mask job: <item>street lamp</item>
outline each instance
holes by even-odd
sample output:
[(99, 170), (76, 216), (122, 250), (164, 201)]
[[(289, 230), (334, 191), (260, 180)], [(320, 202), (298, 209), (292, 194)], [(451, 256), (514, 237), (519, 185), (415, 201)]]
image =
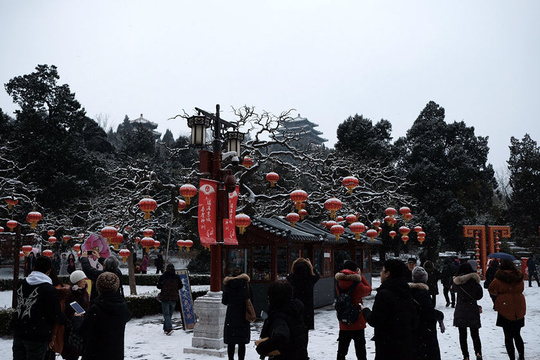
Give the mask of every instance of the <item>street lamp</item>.
[[(245, 136), (237, 130), (238, 125), (220, 119), (220, 107), (217, 103), (215, 115), (196, 107), (197, 115), (188, 118), (188, 125), (191, 129), (191, 146), (202, 148), (206, 146), (206, 129), (213, 124), (213, 132), (212, 151), (200, 150), (199, 155), (200, 162), (199, 169), (202, 173), (209, 174), (211, 179), (215, 182), (217, 194), (214, 205), (216, 210), (211, 223), (214, 224), (215, 242), (209, 244), (211, 257), (210, 272), (210, 290), (208, 294), (195, 300), (195, 310), (199, 319), (194, 331), (192, 346), (199, 349), (195, 350), (187, 348), (183, 352), (192, 353), (200, 353), (201, 348), (210, 353), (221, 353), (224, 346), (223, 337), (223, 327), (226, 308), (221, 304), (221, 246), (224, 242), (223, 231), (223, 220), (229, 218), (229, 193), (235, 191), (236, 185), (236, 180), (230, 169), (221, 169), (222, 155), (222, 139), (228, 141), (228, 153), (235, 152), (236, 155), (240, 155), (240, 144)], [(201, 243), (205, 235), (200, 232)], [(234, 129), (224, 134), (225, 129)], [(208, 204), (199, 204), (199, 206), (208, 206)]]

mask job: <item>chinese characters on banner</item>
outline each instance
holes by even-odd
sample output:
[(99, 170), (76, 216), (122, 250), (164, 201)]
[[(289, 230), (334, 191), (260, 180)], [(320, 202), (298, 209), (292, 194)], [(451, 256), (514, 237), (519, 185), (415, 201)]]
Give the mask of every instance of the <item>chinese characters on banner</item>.
[(200, 182), (198, 213), (198, 227), (201, 244), (205, 247), (216, 244), (216, 224), (217, 202), (217, 189), (218, 183), (216, 181), (205, 179), (201, 179)]
[(238, 242), (236, 236), (235, 219), (237, 204), (239, 189), (238, 184), (235, 188), (235, 191), (228, 194), (228, 219), (223, 219), (223, 236), (225, 245), (238, 245)]

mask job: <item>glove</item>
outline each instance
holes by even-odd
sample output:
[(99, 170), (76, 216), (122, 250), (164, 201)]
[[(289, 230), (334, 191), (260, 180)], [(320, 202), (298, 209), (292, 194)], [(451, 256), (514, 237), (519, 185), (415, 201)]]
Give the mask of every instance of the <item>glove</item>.
[(438, 322), (439, 324), (441, 333), (444, 333), (445, 331), (445, 327), (443, 321), (444, 320), (439, 320)]

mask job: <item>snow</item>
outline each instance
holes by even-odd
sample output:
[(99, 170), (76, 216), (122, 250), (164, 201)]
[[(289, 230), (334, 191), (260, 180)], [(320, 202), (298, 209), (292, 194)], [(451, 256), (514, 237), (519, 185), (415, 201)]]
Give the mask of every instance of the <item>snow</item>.
[[(190, 360), (204, 360), (217, 359), (213, 356), (193, 354), (184, 354), (183, 349), (191, 346), (193, 332), (182, 330), (179, 312), (176, 312), (173, 323), (175, 330), (172, 335), (166, 336), (162, 330), (162, 315), (149, 316), (141, 319), (133, 319), (127, 324), (125, 342), (125, 359), (155, 360), (179, 358)], [(315, 330), (310, 331), (309, 355), (312, 360), (324, 360), (336, 358), (337, 346), (338, 325), (332, 305), (315, 310)], [(481, 315), (482, 323), (480, 334), (484, 359), (508, 359), (505, 349), (502, 328), (495, 326), (496, 313), (492, 308), (491, 300), (485, 289), (484, 296), (478, 303), (484, 307)], [(524, 294), (527, 302), (527, 314), (525, 320), (525, 326), (521, 331), (525, 344), (525, 355), (527, 359), (540, 359), (540, 350), (538, 338), (540, 331), (540, 289), (534, 282), (531, 288), (526, 281)], [(446, 308), (441, 285), (436, 307), (444, 313), (446, 330), (444, 334), (438, 333), (442, 359), (461, 359), (457, 328), (452, 327), (453, 307)], [(258, 337), (262, 323), (258, 321), (252, 325), (252, 333), (251, 342), (246, 348), (246, 359), (260, 359), (254, 348), (254, 342)], [(369, 340), (373, 337), (373, 330), (369, 325), (366, 329), (366, 346), (369, 360), (374, 359), (374, 342)], [(0, 340), (0, 354), (11, 354), (12, 338), (3, 336)], [(11, 301), (11, 291), (0, 292), (0, 307), (10, 307)], [(138, 293), (143, 294), (155, 291), (155, 287), (147, 286), (138, 286)], [(371, 308), (375, 292), (364, 299), (364, 305)], [(348, 360), (355, 358), (352, 343), (349, 350)], [(380, 286), (379, 278), (373, 278), (373, 288)], [(469, 348), (472, 353), (472, 342), (469, 336)]]

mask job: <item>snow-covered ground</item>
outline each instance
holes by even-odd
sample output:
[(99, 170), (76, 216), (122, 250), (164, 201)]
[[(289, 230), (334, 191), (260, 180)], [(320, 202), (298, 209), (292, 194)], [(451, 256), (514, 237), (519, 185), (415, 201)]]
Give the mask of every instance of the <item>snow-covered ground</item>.
[[(191, 346), (192, 332), (181, 330), (180, 313), (176, 313), (174, 319), (175, 332), (170, 336), (164, 335), (162, 329), (162, 317), (158, 315), (132, 320), (127, 324), (125, 343), (125, 358), (155, 360), (168, 359), (205, 360), (216, 359), (212, 356), (189, 354), (184, 354), (183, 349)], [(312, 360), (328, 360), (336, 357), (337, 345), (338, 325), (333, 307), (329, 306), (315, 310), (315, 330), (310, 332), (309, 355)], [(483, 306), (482, 325), (480, 331), (483, 353), (483, 359), (507, 359), (502, 329), (495, 326), (496, 313), (492, 308), (491, 300), (485, 289), (484, 298), (478, 303)], [(527, 283), (524, 292), (527, 303), (527, 314), (525, 320), (525, 326), (522, 330), (522, 335), (525, 342), (525, 353), (526, 359), (540, 359), (540, 288), (535, 284), (531, 289)], [(446, 308), (441, 286), (440, 293), (437, 298), (437, 308), (445, 314), (446, 333), (438, 335), (442, 359), (461, 359), (457, 328), (452, 327), (453, 311), (451, 307)], [(247, 345), (246, 359), (260, 359), (254, 348), (254, 342), (258, 337), (262, 323), (257, 322), (252, 325), (251, 344)], [(0, 339), (0, 357), (7, 359), (11, 353), (12, 338), (5, 337)], [(369, 340), (373, 335), (373, 329), (368, 326), (366, 332), (368, 360), (374, 359), (374, 343)], [(9, 307), (11, 303), (11, 292), (0, 292), (0, 307)], [(138, 293), (151, 292), (156, 289), (152, 287), (138, 287)], [(365, 299), (365, 305), (371, 308), (374, 298), (373, 294)], [(354, 350), (351, 343), (348, 359), (355, 359)], [(374, 289), (379, 286), (379, 278), (373, 278)], [(469, 338), (469, 347), (472, 354), (472, 342)]]

